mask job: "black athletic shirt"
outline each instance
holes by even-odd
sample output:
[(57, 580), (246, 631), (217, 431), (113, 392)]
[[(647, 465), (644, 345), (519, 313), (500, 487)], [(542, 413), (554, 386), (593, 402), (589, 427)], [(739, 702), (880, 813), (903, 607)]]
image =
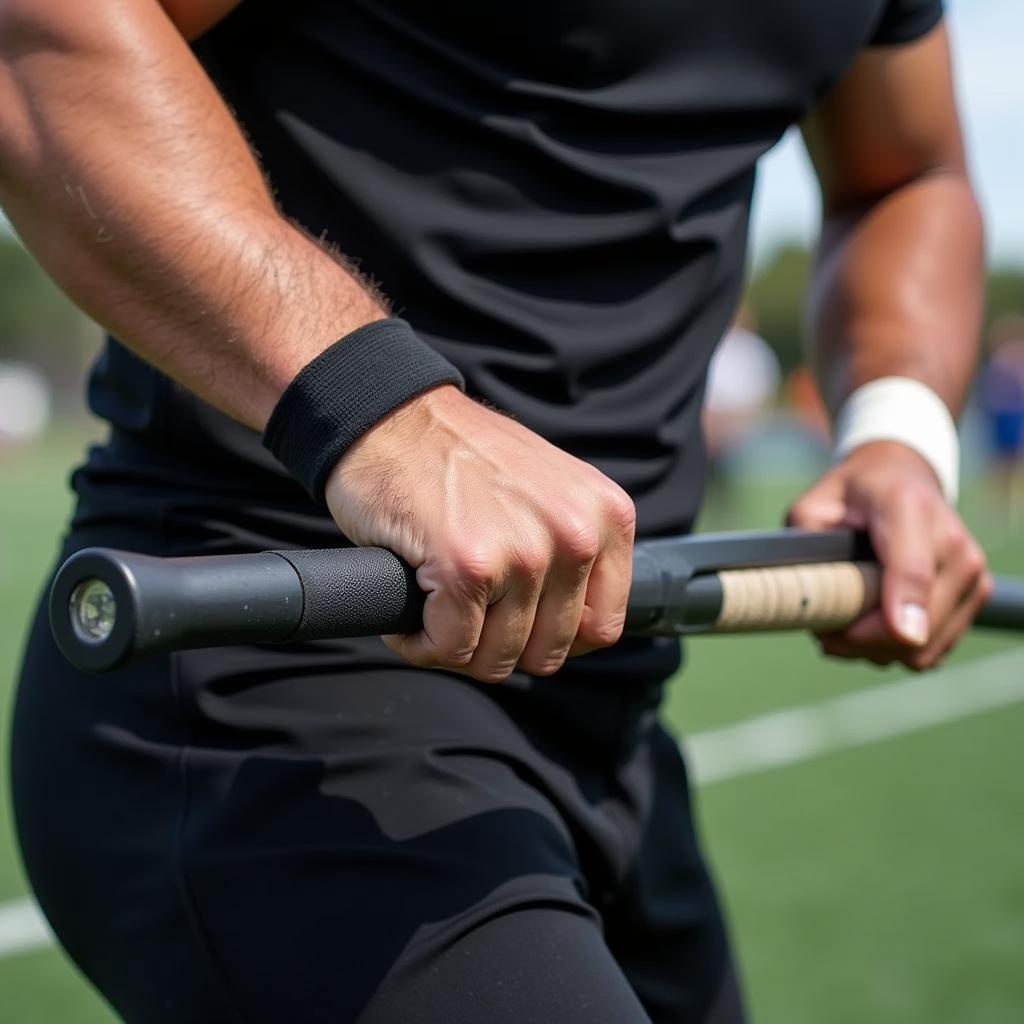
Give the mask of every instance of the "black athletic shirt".
[[(714, 0), (453, 0), (441, 5), (409, 0), (248, 0), (196, 45), (198, 55), (236, 113), (268, 171), (282, 209), (314, 235), (328, 238), (382, 284), (400, 314), (465, 373), (469, 388), (557, 444), (600, 467), (634, 495), (642, 535), (685, 531), (696, 514), (704, 477), (699, 412), (709, 357), (732, 316), (743, 277), (749, 207), (757, 160), (842, 74), (862, 47), (906, 42), (927, 32), (941, 18), (941, 0)], [(113, 425), (111, 443), (93, 450), (74, 481), (81, 497), (78, 522), (158, 519), (193, 546), (323, 543), (338, 539), (324, 515), (261, 447), (257, 434), (232, 422), (111, 340), (94, 368), (88, 393), (93, 410)]]

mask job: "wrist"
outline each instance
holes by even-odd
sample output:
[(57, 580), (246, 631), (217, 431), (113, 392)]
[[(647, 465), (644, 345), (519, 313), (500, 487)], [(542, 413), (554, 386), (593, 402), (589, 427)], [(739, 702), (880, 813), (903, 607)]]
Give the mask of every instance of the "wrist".
[[(930, 463), (912, 448), (902, 442), (890, 441), (871, 441), (857, 447), (841, 458), (835, 468), (847, 470), (852, 475), (863, 478), (867, 473), (883, 482), (879, 485), (884, 489), (908, 483), (933, 489), (939, 498), (946, 502), (942, 484)], [(884, 478), (877, 475), (884, 472)]]
[(445, 434), (444, 427), (453, 416), (458, 417), (457, 406), (467, 403), (475, 405), (455, 383), (441, 383), (412, 397), (388, 413), (356, 439), (338, 458), (329, 471), (325, 486), (329, 491), (333, 481), (377, 467), (394, 464), (395, 459), (409, 456), (427, 438), (432, 444)]
[(325, 482), (341, 458), (361, 437), (407, 403), (426, 392), (446, 384), (464, 387), (460, 372), (416, 336), (405, 321), (394, 319), (371, 322), (341, 339), (306, 365), (288, 385), (275, 407), (263, 436), (263, 443), (304, 486), (317, 501), (323, 501)]
[(845, 460), (858, 449), (877, 442), (897, 443), (911, 450), (931, 468), (949, 504), (956, 504), (959, 481), (959, 444), (955, 423), (943, 400), (924, 383), (910, 378), (893, 376), (874, 380), (855, 390), (843, 404), (835, 421), (835, 461)]

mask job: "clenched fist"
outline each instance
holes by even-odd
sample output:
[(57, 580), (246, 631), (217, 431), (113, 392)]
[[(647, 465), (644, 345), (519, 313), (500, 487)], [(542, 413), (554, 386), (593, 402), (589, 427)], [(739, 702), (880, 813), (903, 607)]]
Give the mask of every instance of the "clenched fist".
[(456, 668), (484, 682), (501, 682), (517, 667), (541, 676), (555, 672), (568, 656), (616, 643), (622, 632), (631, 576), (635, 514), (630, 496), (595, 468), (562, 451), (517, 422), (470, 399), (447, 385), (413, 399), (364, 435), (341, 459), (326, 483), (326, 499), (333, 518), (353, 543), (389, 547), (413, 566), (426, 597), (422, 632), (384, 638), (388, 645), (416, 666)]

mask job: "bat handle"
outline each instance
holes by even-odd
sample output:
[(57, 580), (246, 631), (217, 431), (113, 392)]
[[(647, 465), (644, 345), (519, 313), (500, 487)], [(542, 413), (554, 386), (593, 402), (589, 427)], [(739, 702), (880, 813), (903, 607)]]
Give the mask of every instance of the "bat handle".
[(881, 590), (881, 570), (877, 564), (861, 562), (834, 562), (758, 569), (727, 570), (716, 574), (722, 593), (721, 608), (710, 631), (724, 633), (794, 629), (827, 632), (843, 629), (879, 603)]

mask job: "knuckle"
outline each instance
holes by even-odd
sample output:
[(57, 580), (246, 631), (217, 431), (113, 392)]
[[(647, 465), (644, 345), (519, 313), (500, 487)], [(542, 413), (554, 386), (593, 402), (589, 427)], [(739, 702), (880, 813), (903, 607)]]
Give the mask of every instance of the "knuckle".
[(964, 555), (964, 564), (966, 572), (972, 577), (980, 577), (985, 573), (986, 567), (986, 559), (984, 553), (977, 543), (970, 539)]
[(915, 517), (926, 514), (928, 510), (934, 506), (940, 497), (933, 483), (916, 478), (903, 484), (898, 493), (899, 497), (898, 505), (904, 513), (910, 517)]
[(460, 668), (469, 664), (474, 656), (475, 650), (472, 648), (453, 647), (439, 652), (439, 663), (449, 667)]
[(625, 623), (625, 611), (605, 616), (599, 620), (581, 628), (577, 639), (590, 646), (597, 647), (606, 647), (615, 644), (622, 636)]
[(499, 561), (486, 547), (466, 545), (455, 550), (451, 558), (451, 567), (453, 574), (465, 590), (485, 590), (494, 584), (499, 574)]
[(636, 507), (634, 501), (621, 487), (616, 486), (611, 490), (607, 500), (607, 514), (610, 520), (614, 525), (625, 533), (632, 533), (636, 526)]
[(564, 664), (569, 652), (568, 647), (557, 651), (549, 651), (542, 655), (532, 656), (525, 656), (520, 660), (519, 665), (524, 671), (536, 676), (550, 676), (556, 673)]
[(551, 676), (558, 672), (564, 665), (565, 661), (564, 657), (544, 662), (535, 669), (535, 674), (546, 677)]
[(972, 542), (967, 529), (956, 514), (951, 511), (944, 529), (945, 543), (949, 548), (954, 550)]
[(955, 514), (950, 513), (949, 520), (940, 531), (937, 545), (941, 552), (943, 562), (957, 562), (965, 565), (972, 556), (977, 546), (967, 529)]
[(504, 682), (512, 673), (515, 668), (515, 663), (499, 663), (469, 669), (469, 674), (478, 681), (489, 684), (496, 684)]
[(549, 552), (539, 544), (533, 545), (524, 542), (516, 551), (513, 560), (514, 568), (518, 575), (528, 580), (541, 580), (546, 573), (550, 560)]
[(894, 564), (890, 571), (905, 585), (913, 588), (921, 592), (926, 592), (931, 588), (934, 578), (934, 566), (923, 559)]
[(558, 543), (560, 551), (572, 561), (583, 564), (593, 562), (601, 551), (601, 541), (598, 529), (593, 523), (579, 518), (565, 518), (558, 527)]

